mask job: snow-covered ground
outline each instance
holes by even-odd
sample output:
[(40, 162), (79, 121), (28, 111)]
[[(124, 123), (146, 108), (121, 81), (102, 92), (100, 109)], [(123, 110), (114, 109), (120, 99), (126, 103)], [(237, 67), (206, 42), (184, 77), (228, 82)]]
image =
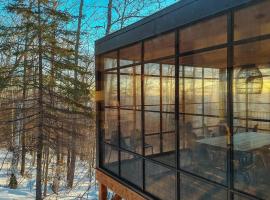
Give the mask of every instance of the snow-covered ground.
[[(26, 167), (26, 176), (22, 177), (17, 174), (18, 188), (16, 189), (9, 189), (8, 186), (10, 174), (10, 168), (12, 156), (12, 153), (4, 150), (0, 150), (0, 200), (28, 200), (35, 199), (35, 166), (32, 166), (32, 162), (30, 154), (27, 156)], [(51, 180), (48, 185), (48, 190), (46, 200), (52, 200), (56, 199), (63, 200), (86, 199), (91, 200), (96, 200), (98, 196), (97, 192), (98, 190), (97, 186), (96, 186), (94, 177), (90, 178), (88, 174), (88, 166), (87, 162), (81, 161), (78, 160), (76, 164), (76, 170), (74, 183), (74, 187), (70, 190), (65, 187), (65, 180), (61, 180), (61, 184), (60, 190), (58, 196), (52, 192), (50, 186)], [(52, 177), (52, 174), (49, 174), (49, 177)], [(53, 171), (52, 169), (48, 172)]]

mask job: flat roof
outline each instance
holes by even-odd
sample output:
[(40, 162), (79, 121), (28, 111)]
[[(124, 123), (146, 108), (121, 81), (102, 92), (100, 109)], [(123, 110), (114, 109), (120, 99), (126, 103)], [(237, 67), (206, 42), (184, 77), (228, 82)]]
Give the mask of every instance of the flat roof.
[(114, 50), (127, 45), (138, 42), (145, 39), (173, 30), (179, 27), (185, 26), (198, 21), (215, 15), (240, 6), (259, 1), (253, 0), (182, 0), (147, 17), (120, 30), (110, 34), (100, 39), (95, 42), (95, 54), (97, 55)]

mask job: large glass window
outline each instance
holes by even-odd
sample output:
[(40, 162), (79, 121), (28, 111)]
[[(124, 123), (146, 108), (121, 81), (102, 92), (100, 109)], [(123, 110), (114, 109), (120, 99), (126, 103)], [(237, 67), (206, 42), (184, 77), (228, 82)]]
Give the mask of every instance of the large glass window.
[(145, 79), (144, 83), (145, 115), (145, 154), (151, 158), (165, 163), (169, 165), (175, 166), (175, 117), (174, 113), (175, 105), (174, 107), (175, 91), (175, 68), (173, 59), (167, 59), (169, 60), (164, 60), (157, 63), (151, 63), (145, 64), (144, 69), (144, 75)]
[(105, 109), (104, 130), (104, 136), (103, 140), (108, 143), (116, 145), (118, 145), (118, 109), (117, 88), (117, 73), (116, 69), (111, 71), (105, 71), (104, 74), (104, 81), (105, 79), (104, 88)]
[(225, 106), (227, 97), (226, 91), (227, 85), (226, 72), (227, 74), (226, 65), (226, 49), (221, 49), (204, 53), (189, 55), (191, 56), (180, 57), (180, 68), (179, 81), (180, 85), (179, 89), (180, 97), (180, 119), (179, 123), (180, 131), (180, 166), (181, 168), (220, 183), (227, 184), (227, 137), (229, 136), (228, 127), (225, 118), (227, 114)]
[(141, 120), (141, 66), (135, 66), (131, 67), (120, 69), (120, 130), (121, 142), (120, 144), (122, 148), (130, 150), (141, 154), (142, 150), (142, 143)]
[(270, 192), (264, 188), (270, 187), (270, 179), (268, 175), (270, 168), (270, 148), (270, 94), (270, 57), (268, 56), (270, 52), (270, 40), (255, 42), (243, 45), (235, 46), (234, 55), (235, 64), (234, 67), (234, 114), (234, 157), (235, 187), (238, 189), (257, 196), (261, 198), (266, 199), (270, 196)]
[[(263, 1), (259, 3), (251, 2), (251, 6), (232, 11), (234, 17), (230, 18), (232, 14), (217, 15), (213, 18), (204, 20), (168, 33), (163, 34), (100, 56), (101, 74), (98, 84), (104, 81), (99, 87), (105, 94), (99, 96), (100, 135), (100, 163), (102, 168), (118, 176), (122, 180), (151, 196), (162, 200), (173, 199), (179, 199), (225, 200), (232, 196), (237, 200), (245, 200), (250, 196), (254, 199), (269, 199), (270, 179), (268, 175), (270, 170), (270, 37), (270, 1)], [(227, 26), (234, 32), (234, 41), (228, 41), (228, 37)], [(175, 43), (179, 44), (179, 54), (175, 55)], [(179, 41), (175, 41), (176, 33), (179, 33)], [(235, 24), (227, 24), (233, 20)]]

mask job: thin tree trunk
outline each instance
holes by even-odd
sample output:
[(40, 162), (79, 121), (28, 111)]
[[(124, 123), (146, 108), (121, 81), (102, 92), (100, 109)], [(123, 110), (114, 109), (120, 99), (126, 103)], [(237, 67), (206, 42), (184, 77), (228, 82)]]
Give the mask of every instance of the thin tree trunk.
[(106, 35), (107, 35), (109, 34), (111, 30), (112, 20), (112, 10), (113, 0), (108, 0), (108, 4), (107, 15), (107, 20)]
[[(77, 139), (76, 128), (75, 129), (76, 123), (76, 114), (73, 123), (73, 128), (72, 126), (73, 131), (72, 136), (72, 140), (71, 160), (69, 168), (68, 181), (68, 188), (72, 188), (73, 186), (74, 176), (75, 172), (76, 154), (76, 144)], [(79, 58), (79, 49), (81, 30), (81, 25), (83, 13), (83, 8), (84, 0), (81, 0), (80, 3), (79, 14), (77, 31), (76, 35), (75, 54), (75, 66), (78, 66)], [(78, 74), (77, 76), (77, 71), (76, 69), (74, 73), (75, 78), (74, 93), (74, 100), (77, 101), (78, 97), (77, 90), (78, 90), (77, 86)]]
[[(55, 175), (53, 180), (52, 189), (54, 193), (58, 194), (59, 189), (60, 177), (61, 170), (60, 157), (60, 139), (59, 132), (56, 132), (57, 136), (56, 141), (56, 166)], [(55, 80), (55, 52), (54, 50), (56, 46), (56, 31), (54, 30), (53, 40), (51, 54), (51, 79), (52, 81), (50, 85), (50, 99), (52, 107), (56, 106), (55, 105), (54, 98), (53, 92), (54, 94)], [(55, 3), (54, 8), (56, 11), (57, 5)]]
[(26, 147), (25, 125), (26, 107), (25, 103), (26, 99), (26, 95), (27, 85), (26, 81), (27, 71), (27, 61), (28, 43), (28, 28), (26, 32), (25, 45), (25, 50), (26, 54), (24, 57), (24, 66), (23, 83), (23, 102), (22, 106), (23, 106), (22, 110), (23, 114), (23, 125), (21, 137), (22, 152), (21, 155), (21, 170), (20, 172), (22, 176), (24, 176), (25, 170), (25, 165)]
[(16, 120), (15, 123), (14, 136), (13, 134), (14, 140), (13, 149), (13, 153), (11, 166), (11, 170), (12, 174), (16, 175), (17, 174), (17, 170), (19, 159), (19, 148), (20, 132), (22, 127), (20, 126), (22, 125), (20, 120), (22, 117), (21, 109), (21, 105), (19, 102), (17, 105), (16, 103), (15, 120)]
[(57, 134), (57, 140), (56, 144), (57, 142), (56, 151), (56, 170), (55, 175), (53, 180), (52, 189), (54, 193), (58, 194), (59, 188), (60, 176), (61, 170), (61, 166), (60, 159), (61, 161), (60, 154), (60, 138), (58, 132)]
[[(70, 161), (68, 177), (68, 182), (67, 184), (68, 188), (72, 188), (73, 186), (73, 184), (75, 172), (76, 154), (76, 136), (74, 137), (73, 135), (74, 141), (73, 139), (71, 146), (72, 144), (72, 147)], [(72, 131), (75, 132), (75, 130)], [(74, 136), (74, 133), (73, 134)]]
[(38, 67), (39, 75), (38, 73), (39, 81), (39, 96), (38, 100), (39, 114), (39, 125), (38, 129), (37, 148), (37, 160), (36, 179), (36, 200), (41, 200), (42, 198), (42, 162), (43, 142), (43, 74), (42, 70), (43, 66), (42, 59), (42, 40), (41, 19), (41, 5), (40, 0), (38, 2), (38, 49), (39, 53), (38, 60)]
[[(69, 173), (70, 167), (70, 149), (68, 146), (67, 159), (67, 182), (69, 179), (69, 175), (70, 171)], [(69, 138), (69, 140), (70, 140), (70, 139)]]
[(46, 197), (47, 193), (47, 188), (48, 178), (49, 162), (49, 148), (47, 145), (46, 149), (45, 162), (46, 160), (45, 164), (46, 162), (45, 167), (44, 182), (44, 189), (43, 196)]

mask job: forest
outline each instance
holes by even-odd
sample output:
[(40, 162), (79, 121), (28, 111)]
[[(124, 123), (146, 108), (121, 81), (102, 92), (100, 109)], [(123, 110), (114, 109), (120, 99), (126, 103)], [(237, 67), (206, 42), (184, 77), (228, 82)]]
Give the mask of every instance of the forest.
[(0, 199), (97, 199), (95, 175), (95, 88), (95, 64), (94, 41), (141, 19), (175, 2), (174, 0), (57, 0), (0, 0), (0, 7), (0, 144)]

